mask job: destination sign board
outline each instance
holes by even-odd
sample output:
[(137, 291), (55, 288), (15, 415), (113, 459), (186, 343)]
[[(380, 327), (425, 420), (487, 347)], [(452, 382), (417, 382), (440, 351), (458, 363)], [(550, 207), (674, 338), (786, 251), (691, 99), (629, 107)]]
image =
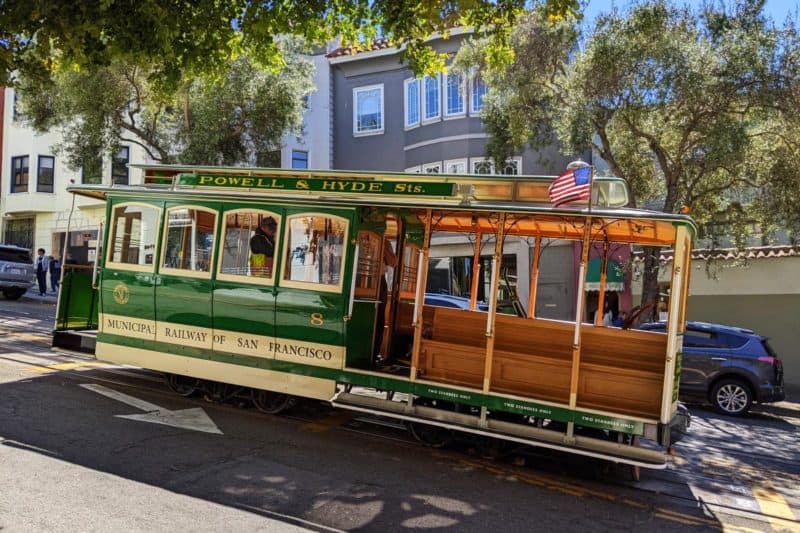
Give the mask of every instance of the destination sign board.
[(435, 196), (454, 196), (456, 184), (440, 182), (399, 181), (377, 181), (358, 179), (334, 178), (319, 177), (313, 178), (305, 178), (274, 176), (251, 176), (200, 174), (180, 174), (177, 185), (188, 186), (219, 187), (299, 192), (321, 192), (384, 195)]

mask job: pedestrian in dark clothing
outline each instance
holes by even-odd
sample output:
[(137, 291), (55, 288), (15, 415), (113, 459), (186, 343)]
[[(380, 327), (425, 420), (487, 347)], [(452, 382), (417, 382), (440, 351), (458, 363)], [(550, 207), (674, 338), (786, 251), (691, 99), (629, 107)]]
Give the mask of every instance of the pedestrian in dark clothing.
[(61, 272), (61, 266), (60, 261), (56, 258), (50, 255), (50, 262), (49, 267), (51, 288), (53, 293), (57, 293), (59, 287)]
[(255, 231), (250, 240), (250, 262), (251, 276), (268, 277), (272, 276), (273, 261), (277, 223), (273, 217), (268, 217), (261, 220), (259, 227)]
[(46, 281), (48, 270), (49, 272), (50, 261), (49, 257), (45, 255), (45, 250), (41, 247), (37, 252), (36, 273), (40, 296), (46, 295), (47, 284)]

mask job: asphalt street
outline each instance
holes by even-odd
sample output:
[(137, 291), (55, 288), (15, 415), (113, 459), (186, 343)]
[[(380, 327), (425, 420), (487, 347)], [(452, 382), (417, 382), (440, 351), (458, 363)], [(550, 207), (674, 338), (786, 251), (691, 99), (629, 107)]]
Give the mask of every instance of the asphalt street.
[(245, 399), (216, 404), (199, 397), (181, 398), (169, 392), (158, 373), (117, 366), (49, 348), (54, 302), (50, 297), (12, 302), (0, 299), (0, 531), (17, 531), (237, 531), (359, 530), (364, 531), (609, 531), (649, 529), (655, 531), (800, 531), (800, 451), (798, 444), (800, 405), (788, 402), (759, 408), (746, 419), (731, 419), (694, 406), (691, 436), (677, 445), (675, 460), (664, 471), (643, 471), (640, 482), (631, 482), (612, 464), (521, 447), (498, 453), (464, 444), (444, 451), (422, 447), (395, 423), (333, 410), (319, 402), (301, 402), (285, 416), (259, 414)]

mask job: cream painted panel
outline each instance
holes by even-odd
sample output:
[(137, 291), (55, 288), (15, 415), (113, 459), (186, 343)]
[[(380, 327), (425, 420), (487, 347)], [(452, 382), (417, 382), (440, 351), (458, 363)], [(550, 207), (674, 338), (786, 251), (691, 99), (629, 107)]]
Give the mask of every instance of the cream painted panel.
[(96, 347), (97, 360), (120, 364), (125, 364), (158, 371), (172, 373), (249, 387), (329, 401), (335, 393), (335, 381), (220, 362), (181, 356), (99, 342)]
[(156, 333), (157, 329), (155, 321), (103, 313), (99, 314), (99, 331), (103, 333), (111, 334), (141, 339), (152, 340), (156, 340)]

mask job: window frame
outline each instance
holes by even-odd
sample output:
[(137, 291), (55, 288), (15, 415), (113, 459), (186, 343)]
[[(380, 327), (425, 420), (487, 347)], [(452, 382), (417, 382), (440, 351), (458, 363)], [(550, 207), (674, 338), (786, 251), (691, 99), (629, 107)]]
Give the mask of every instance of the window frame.
[[(37, 176), (36, 193), (46, 193), (55, 194), (55, 169), (56, 161), (55, 156), (45, 155), (37, 155)], [(52, 167), (50, 167), (52, 174), (50, 186), (50, 190), (41, 190), (41, 182), (42, 160), (44, 159), (48, 159), (52, 160)]]
[[(469, 174), (469, 162), (468, 158), (455, 158), (457, 159), (443, 160), (443, 173), (448, 174)], [(463, 164), (464, 168), (464, 173), (457, 173), (451, 172), (447, 166), (451, 164)]]
[(219, 215), (219, 210), (212, 208), (194, 204), (182, 204), (180, 205), (172, 205), (165, 207), (162, 219), (160, 251), (159, 252), (159, 274), (164, 274), (176, 276), (187, 277), (202, 279), (211, 279), (215, 271), (214, 264), (210, 265), (208, 271), (197, 271), (163, 266), (166, 254), (167, 240), (169, 236), (168, 215), (170, 211), (178, 209), (192, 209), (211, 213), (215, 215), (214, 226), (214, 237), (209, 255), (210, 260), (214, 260), (218, 243)]
[[(443, 101), (444, 118), (447, 119), (460, 118), (466, 116), (468, 106), (466, 100), (465, 90), (466, 82), (466, 75), (459, 73), (452, 73), (448, 72), (444, 74), (443, 88), (444, 86), (444, 97)], [(457, 112), (449, 112), (450, 86), (449, 82), (450, 78), (457, 76), (461, 78), (458, 89), (458, 92), (461, 98), (462, 110)]]
[[(421, 165), (421, 174), (442, 174), (442, 161), (437, 161)], [(432, 169), (434, 168), (437, 170), (434, 172), (432, 172), (428, 169)]]
[[(479, 175), (495, 175), (494, 162), (489, 158), (470, 158), (469, 163), (470, 161), (469, 168), (470, 174)], [(489, 163), (491, 172), (487, 174), (480, 174), (475, 172), (475, 166), (480, 163)]]
[[(312, 211), (288, 214), (285, 216), (284, 237), (284, 241), (286, 249), (281, 250), (282, 253), (280, 271), (280, 280), (278, 286), (284, 288), (289, 288), (339, 294), (343, 294), (344, 281), (344, 275), (347, 270), (347, 266), (349, 242), (350, 219), (336, 214)], [(339, 283), (335, 285), (326, 284), (307, 281), (287, 280), (286, 277), (287, 268), (290, 268), (291, 261), (285, 261), (285, 256), (291, 243), (289, 234), (292, 219), (303, 217), (326, 217), (338, 219), (344, 222), (344, 231), (343, 246), (339, 277)], [(353, 271), (352, 276), (356, 275)]]
[(146, 273), (153, 273), (157, 262), (156, 258), (160, 256), (159, 250), (155, 249), (153, 254), (154, 258), (152, 265), (145, 265), (126, 263), (122, 263), (113, 261), (114, 247), (113, 241), (115, 226), (113, 226), (115, 219), (114, 214), (116, 209), (121, 207), (134, 206), (151, 208), (156, 210), (156, 219), (158, 226), (156, 229), (156, 237), (154, 241), (154, 247), (158, 248), (159, 244), (159, 236), (162, 229), (163, 221), (163, 206), (142, 202), (132, 201), (134, 202), (124, 202), (112, 205), (110, 209), (110, 218), (108, 230), (106, 233), (107, 237), (104, 267), (118, 270), (122, 270)]
[(418, 174), (422, 172), (422, 166), (420, 165), (415, 165), (417, 166), (409, 167), (405, 168), (404, 171), (406, 173), (414, 173)]
[[(113, 185), (130, 185), (130, 169), (128, 166), (131, 160), (131, 149), (130, 145), (120, 145), (119, 150), (117, 153), (112, 154), (111, 159), (111, 168), (110, 183), (113, 187)], [(115, 180), (115, 175), (114, 170), (115, 164), (118, 159), (117, 154), (124, 149), (127, 150), (127, 158), (125, 162), (125, 173), (126, 179), (125, 183), (117, 183)]]
[(485, 97), (489, 90), (488, 86), (478, 73), (474, 73), (470, 78), (469, 83), (469, 111), (470, 115), (481, 116), (484, 108), (483, 98), (482, 97), (480, 107), (476, 109), (474, 105), (475, 96), (479, 81), (485, 89), (484, 96)]
[[(291, 149), (291, 169), (309, 169), (309, 154), (308, 150)], [(306, 166), (302, 167), (295, 166), (295, 154), (304, 154), (305, 158), (304, 161)]]
[[(422, 84), (420, 78), (408, 78), (404, 80), (404, 90), (403, 94), (404, 102), (404, 127), (406, 130), (415, 128), (420, 126), (422, 117), (421, 93), (420, 89)], [(416, 105), (417, 107), (417, 117), (416, 121), (412, 122), (409, 121), (409, 99), (408, 95), (409, 91), (409, 87), (412, 83), (416, 85), (417, 89)]]
[[(30, 192), (30, 154), (26, 155), (12, 156), (11, 161), (10, 189), (10, 194), (21, 194)], [(17, 185), (16, 183), (15, 160), (27, 159), (27, 164), (23, 167), (20, 167), (20, 171), (23, 168), (27, 168), (27, 178), (25, 184), (25, 190), (16, 190)]]
[(503, 171), (505, 170), (505, 166), (512, 162), (516, 163), (517, 169), (517, 174), (509, 174), (503, 173), (498, 175), (513, 176), (519, 176), (523, 174), (522, 169), (522, 156), (516, 156), (514, 157), (508, 158), (505, 162)]
[[(423, 89), (421, 95), (422, 105), (421, 124), (427, 124), (439, 121), (441, 120), (442, 111), (441, 84), (441, 76), (439, 72), (434, 76), (436, 77), (426, 76), (422, 78), (422, 87)], [(436, 114), (428, 117), (427, 90), (427, 79), (436, 79), (437, 107)]]
[[(385, 96), (384, 83), (370, 85), (357, 87), (353, 87), (353, 136), (358, 137), (384, 134), (385, 128)], [(359, 131), (358, 126), (358, 97), (359, 93), (371, 91), (376, 89), (380, 89), (380, 128), (373, 130), (369, 130)]]
[(222, 273), (224, 246), (217, 246), (218, 252), (216, 273), (215, 280), (264, 286), (275, 286), (276, 275), (281, 270), (277, 264), (282, 256), (281, 243), (281, 234), (282, 214), (254, 206), (252, 207), (246, 207), (236, 208), (229, 210), (224, 210), (219, 214), (222, 218), (222, 223), (220, 227), (220, 239), (225, 238), (227, 230), (227, 215), (243, 212), (257, 212), (271, 217), (275, 219), (278, 225), (278, 230), (275, 234), (275, 255), (273, 258), (273, 273), (269, 278), (254, 276), (245, 276), (234, 274)]

